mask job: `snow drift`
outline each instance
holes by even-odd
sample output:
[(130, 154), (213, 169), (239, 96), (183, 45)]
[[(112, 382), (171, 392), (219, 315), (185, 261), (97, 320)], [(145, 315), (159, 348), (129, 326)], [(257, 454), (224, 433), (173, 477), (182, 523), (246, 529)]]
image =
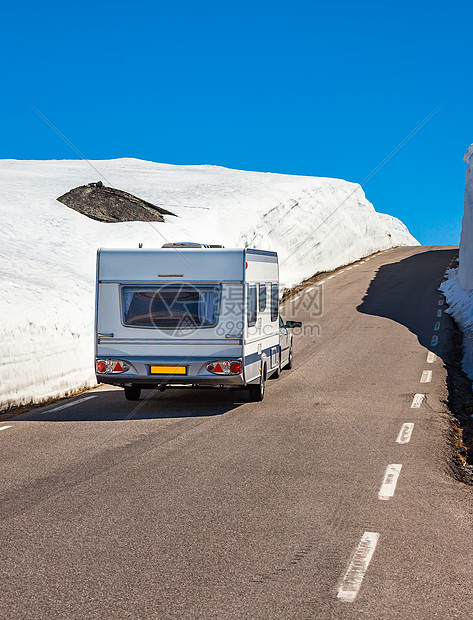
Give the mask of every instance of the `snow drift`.
[[(161, 247), (165, 241), (191, 241), (237, 247), (250, 246), (279, 252), (282, 286), (293, 285), (318, 272), (330, 270), (377, 251), (400, 245), (418, 245), (400, 220), (376, 212), (359, 185), (333, 179), (238, 171), (212, 166), (175, 166), (131, 159), (93, 161), (93, 168), (85, 161), (0, 161), (0, 173), (2, 225), (0, 232), (0, 287), (1, 321), (0, 409), (62, 395), (94, 384), (93, 353), (93, 318), (96, 251), (98, 247), (137, 247), (140, 241), (147, 247)], [(90, 219), (55, 200), (75, 187), (97, 181), (98, 171), (106, 185), (126, 191), (174, 213), (179, 217), (166, 216), (164, 223), (151, 222), (104, 223)]]
[(447, 275), (447, 280), (442, 283), (440, 290), (444, 293), (449, 307), (447, 312), (453, 316), (464, 335), (463, 346), (463, 369), (469, 378), (473, 380), (473, 143), (465, 154), (464, 159), (467, 163), (464, 208), (459, 254), (459, 268), (448, 270)]

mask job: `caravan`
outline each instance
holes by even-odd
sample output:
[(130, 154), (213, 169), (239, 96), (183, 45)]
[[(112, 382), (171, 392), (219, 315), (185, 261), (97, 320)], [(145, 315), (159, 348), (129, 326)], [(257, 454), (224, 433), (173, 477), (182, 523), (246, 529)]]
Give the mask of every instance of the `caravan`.
[(279, 315), (279, 274), (277, 253), (253, 249), (230, 249), (192, 244), (167, 244), (162, 249), (100, 249), (97, 256), (95, 373), (99, 382), (123, 386), (127, 400), (139, 400), (142, 389), (165, 389), (172, 386), (248, 388), (252, 400), (263, 400), (266, 378), (278, 376), (282, 368), (291, 366), (293, 351), (291, 328), (301, 324), (292, 320), (284, 324)]

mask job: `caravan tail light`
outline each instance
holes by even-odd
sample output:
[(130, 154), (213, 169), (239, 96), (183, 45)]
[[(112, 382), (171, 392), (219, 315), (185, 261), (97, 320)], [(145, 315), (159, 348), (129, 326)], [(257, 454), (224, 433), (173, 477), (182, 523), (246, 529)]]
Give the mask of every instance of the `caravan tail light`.
[(206, 365), (206, 369), (210, 372), (214, 374), (221, 375), (237, 375), (241, 373), (242, 369), (242, 365), (241, 361), (236, 361), (220, 360), (211, 362)]
[(103, 360), (97, 360), (96, 365), (96, 371), (101, 374), (106, 372), (107, 366), (105, 361)]
[(117, 374), (128, 371), (130, 367), (128, 363), (122, 360), (104, 359), (96, 360), (96, 372), (99, 374)]
[(240, 374), (242, 370), (242, 365), (240, 361), (235, 361), (230, 364), (230, 370), (231, 374)]

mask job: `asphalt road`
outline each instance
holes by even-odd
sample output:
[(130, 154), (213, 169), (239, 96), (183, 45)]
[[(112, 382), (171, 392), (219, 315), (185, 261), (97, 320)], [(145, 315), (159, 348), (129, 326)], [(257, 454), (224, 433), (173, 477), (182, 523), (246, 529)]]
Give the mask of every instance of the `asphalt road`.
[[(456, 249), (423, 247), (388, 250), (335, 275), (324, 284), (285, 304), (284, 317), (304, 320), (305, 334), (296, 337), (295, 368), (268, 384), (264, 403), (249, 403), (240, 395), (210, 391), (168, 390), (138, 404), (125, 401), (121, 390), (103, 387), (0, 423), (1, 469), (1, 555), (0, 616), (9, 619), (160, 618), (422, 618), (467, 618), (473, 616), (472, 489), (456, 481), (449, 471), (449, 421), (446, 412), (446, 371), (442, 359), (448, 345), (450, 321), (443, 316), (442, 298), (437, 289), (446, 268), (456, 253)], [(424, 395), (418, 408), (411, 408), (416, 394)], [(404, 423), (404, 438), (407, 444), (396, 441)]]

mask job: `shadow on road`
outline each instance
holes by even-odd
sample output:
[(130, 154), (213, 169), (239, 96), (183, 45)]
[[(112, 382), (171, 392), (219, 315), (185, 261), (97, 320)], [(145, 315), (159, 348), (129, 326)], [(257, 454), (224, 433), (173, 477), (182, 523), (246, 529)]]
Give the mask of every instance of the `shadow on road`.
[[(473, 485), (473, 424), (472, 384), (462, 369), (462, 347), (463, 337), (454, 320), (446, 313), (438, 313), (439, 309), (445, 309), (445, 303), (439, 306), (439, 301), (444, 299), (438, 289), (449, 263), (458, 256), (458, 248), (428, 250), (397, 262), (382, 266), (371, 283), (361, 304), (357, 308), (359, 312), (388, 318), (405, 326), (417, 337), (420, 344), (437, 355), (443, 361), (447, 374), (447, 407), (454, 416), (451, 420), (451, 443), (453, 451), (453, 474), (461, 480)], [(439, 339), (437, 344), (432, 343), (432, 337), (438, 335)], [(435, 331), (434, 326), (438, 320), (440, 324), (439, 329)]]
[(432, 337), (434, 333), (434, 325), (437, 320), (438, 301), (440, 297), (438, 290), (450, 261), (458, 255), (458, 248), (443, 249), (427, 250), (394, 263), (384, 265), (379, 268), (366, 293), (361, 304), (356, 308), (361, 313), (388, 318), (405, 326), (416, 335), (421, 345), (441, 355), (440, 349), (431, 346)]
[[(33, 410), (17, 419), (24, 421), (73, 422), (93, 421), (142, 420), (173, 418), (192, 418), (217, 416), (228, 412), (247, 402), (247, 392), (234, 390), (202, 389), (180, 388), (176, 389), (170, 388), (163, 392), (148, 390), (143, 390), (141, 400), (134, 402), (126, 400), (122, 389), (108, 387), (86, 393), (75, 401), (73, 405), (67, 401), (61, 401), (56, 406), (52, 405), (46, 409)], [(64, 408), (56, 409), (66, 404)]]

